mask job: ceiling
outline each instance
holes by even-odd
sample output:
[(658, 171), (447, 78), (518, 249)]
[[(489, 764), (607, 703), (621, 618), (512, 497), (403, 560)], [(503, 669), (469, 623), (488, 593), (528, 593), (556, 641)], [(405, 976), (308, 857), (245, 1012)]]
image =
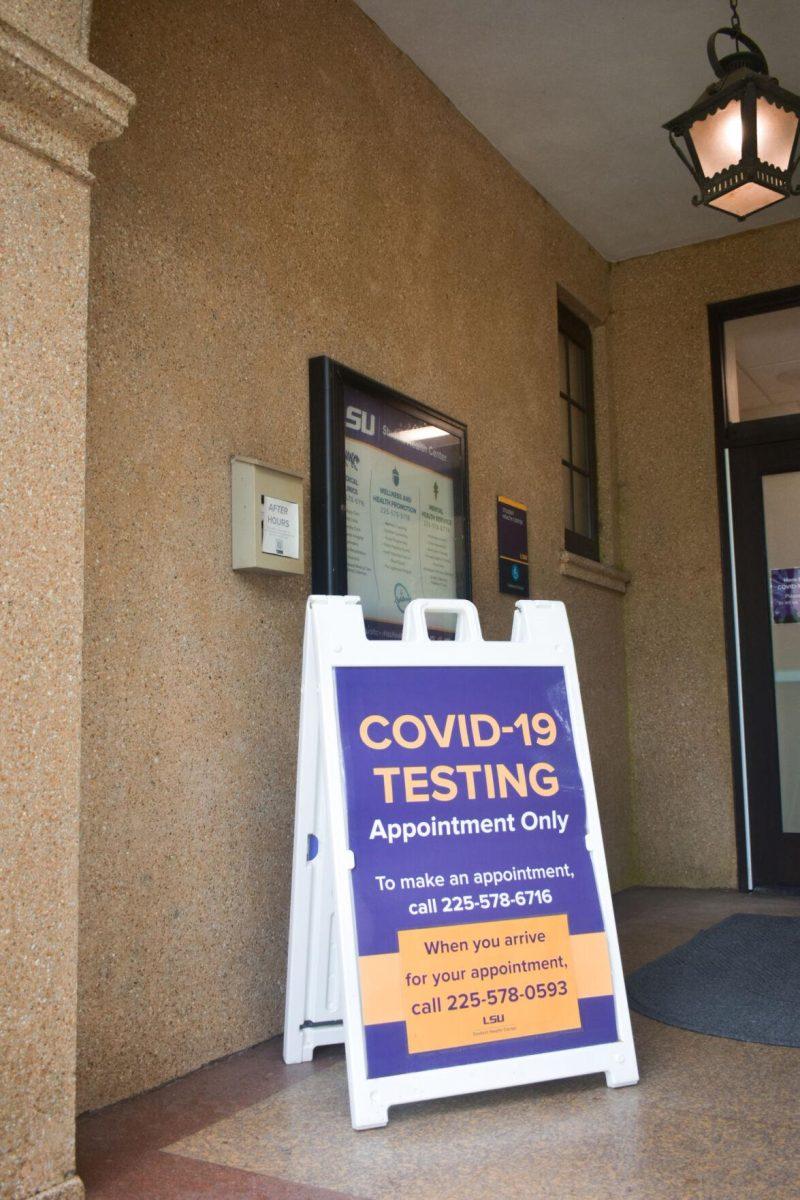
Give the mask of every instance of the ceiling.
[[(361, 7), (535, 188), (609, 260), (619, 260), (800, 217), (800, 198), (792, 198), (740, 224), (728, 215), (692, 207), (693, 181), (670, 147), (661, 124), (689, 106), (714, 77), (704, 51), (709, 34), (730, 21), (727, 0), (380, 0), (357, 0)], [(800, 92), (800, 3), (796, 0), (740, 0), (741, 27), (763, 47), (771, 70), (788, 89)]]

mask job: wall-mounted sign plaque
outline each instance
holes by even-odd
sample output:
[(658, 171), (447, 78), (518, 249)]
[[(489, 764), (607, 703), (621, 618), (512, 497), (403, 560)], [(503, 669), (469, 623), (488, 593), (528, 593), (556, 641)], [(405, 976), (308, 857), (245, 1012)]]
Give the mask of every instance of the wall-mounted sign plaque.
[(503, 593), (511, 594), (521, 598), (529, 598), (529, 583), (527, 520), (527, 509), (525, 505), (502, 496), (497, 497), (498, 552), (499, 568), (499, 590)]

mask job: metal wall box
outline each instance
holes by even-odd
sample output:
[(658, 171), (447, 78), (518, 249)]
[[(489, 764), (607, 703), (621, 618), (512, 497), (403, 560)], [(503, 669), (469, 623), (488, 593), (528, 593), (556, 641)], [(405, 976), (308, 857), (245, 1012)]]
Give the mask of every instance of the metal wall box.
[(235, 455), (231, 460), (232, 563), (234, 570), (261, 571), (296, 574), (303, 574), (305, 569), (303, 491), (303, 477), (297, 473), (280, 470), (253, 458)]

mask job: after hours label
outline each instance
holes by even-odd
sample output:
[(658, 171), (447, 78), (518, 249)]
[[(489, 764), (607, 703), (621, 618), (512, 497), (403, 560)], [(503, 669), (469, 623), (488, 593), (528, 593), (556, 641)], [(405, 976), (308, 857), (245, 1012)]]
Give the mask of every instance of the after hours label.
[(345, 780), (349, 845), (356, 859), (352, 875), (368, 1074), (369, 1078), (615, 1042), (617, 1033), (609, 956), (591, 860), (585, 844), (586, 807), (571, 729), (563, 667), (506, 667), (399, 668), (339, 667), (335, 676)]

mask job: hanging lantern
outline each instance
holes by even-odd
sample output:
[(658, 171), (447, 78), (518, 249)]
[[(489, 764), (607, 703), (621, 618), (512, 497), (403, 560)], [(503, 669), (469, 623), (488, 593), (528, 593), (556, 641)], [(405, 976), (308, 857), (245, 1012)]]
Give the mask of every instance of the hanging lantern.
[[(699, 195), (693, 198), (694, 205), (706, 205), (731, 214), (740, 220), (799, 191), (791, 182), (800, 152), (797, 133), (800, 126), (800, 97), (780, 87), (778, 81), (770, 76), (765, 56), (757, 44), (741, 31), (736, 0), (731, 0), (732, 25), (718, 29), (708, 40), (707, 55), (717, 78), (690, 109), (665, 124), (671, 144), (698, 184)], [(735, 50), (719, 59), (716, 52), (716, 43), (721, 34), (735, 41)]]

